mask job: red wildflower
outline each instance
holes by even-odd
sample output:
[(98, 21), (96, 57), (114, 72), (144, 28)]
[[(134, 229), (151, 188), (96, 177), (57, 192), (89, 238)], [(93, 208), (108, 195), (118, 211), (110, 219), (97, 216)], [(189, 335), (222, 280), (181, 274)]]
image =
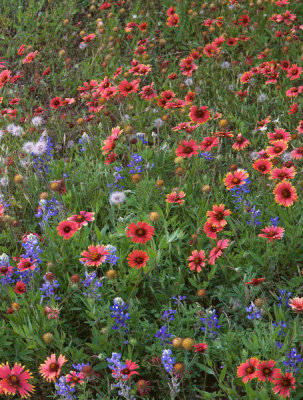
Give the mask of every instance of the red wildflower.
[(34, 270), (36, 267), (36, 265), (32, 262), (30, 258), (21, 258), (20, 262), (17, 265), (18, 269), (22, 272), (29, 270)]
[(54, 109), (58, 109), (61, 105), (62, 107), (62, 101), (61, 97), (56, 97), (52, 99), (51, 99), (50, 103), (50, 107)]
[(201, 150), (209, 152), (213, 147), (217, 147), (219, 143), (219, 139), (217, 137), (213, 137), (209, 136), (211, 137), (205, 137), (201, 143), (200, 144)]
[(179, 145), (175, 152), (176, 155), (180, 157), (186, 158), (187, 157), (191, 157), (198, 154), (198, 152), (199, 146), (198, 146), (196, 141), (192, 139), (189, 140), (191, 141), (183, 140)]
[(197, 106), (193, 106), (190, 108), (190, 112), (189, 116), (190, 118), (193, 122), (197, 122), (199, 124), (203, 124), (207, 122), (210, 118), (210, 113), (207, 106), (205, 106), (198, 108)]
[(272, 163), (268, 160), (262, 158), (254, 162), (253, 167), (254, 169), (258, 171), (262, 174), (269, 174), (271, 170), (272, 166)]
[(0, 393), (4, 393), (6, 395), (12, 395), (19, 394), (23, 398), (30, 397), (30, 393), (34, 392), (34, 386), (28, 383), (28, 379), (32, 379), (32, 374), (27, 370), (23, 370), (26, 368), (16, 362), (11, 370), (8, 363), (5, 364), (0, 364)]
[(147, 394), (151, 391), (151, 385), (150, 381), (144, 380), (145, 379), (140, 379), (140, 380), (136, 382), (136, 384), (137, 390), (140, 396), (143, 396)]
[(129, 264), (131, 268), (135, 268), (139, 269), (145, 266), (147, 261), (149, 260), (149, 256), (148, 255), (145, 251), (139, 250), (134, 250), (129, 254), (127, 259)]
[(303, 155), (303, 146), (302, 146), (300, 147), (299, 147), (295, 149), (291, 152), (291, 155), (293, 159), (301, 159)]
[(129, 82), (126, 80), (123, 81), (119, 83), (118, 88), (118, 89), (122, 95), (126, 97), (127, 96), (131, 93), (134, 93), (138, 91), (140, 79), (139, 78), (130, 82)]
[(256, 358), (251, 358), (246, 361), (246, 362), (241, 364), (237, 369), (237, 376), (240, 378), (244, 378), (241, 380), (245, 383), (255, 378), (258, 365), (259, 365), (259, 360)]
[(105, 247), (103, 244), (102, 246), (98, 245), (95, 246), (94, 245), (88, 246), (88, 251), (86, 250), (80, 254), (84, 257), (80, 258), (80, 262), (84, 263), (88, 266), (92, 266), (97, 267), (101, 264), (106, 260), (106, 256), (110, 253), (109, 252)]
[(248, 282), (245, 283), (248, 285), (258, 286), (266, 279), (264, 278), (253, 278), (252, 281)]
[(267, 238), (268, 240), (268, 242), (272, 242), (274, 239), (278, 239), (280, 240), (284, 235), (284, 231), (286, 230), (282, 227), (278, 227), (273, 225), (271, 226), (266, 227), (260, 231), (264, 232), (258, 235), (258, 236), (263, 238)]
[(236, 186), (240, 186), (244, 184), (245, 184), (245, 180), (248, 178), (249, 174), (245, 171), (241, 169), (235, 170), (237, 171), (227, 173), (226, 177), (224, 179), (224, 183), (228, 190)]
[(297, 297), (290, 299), (289, 304), (293, 311), (298, 312), (302, 312), (303, 310), (303, 297), (299, 298), (300, 297)]
[(273, 388), (273, 392), (278, 395), (282, 397), (290, 397), (290, 389), (296, 390), (295, 381), (295, 379), (292, 374), (293, 373), (286, 372), (283, 376), (280, 371), (275, 373), (273, 377), (274, 379), (273, 384), (275, 385)]
[(166, 25), (170, 27), (178, 27), (179, 19), (179, 18), (178, 14), (173, 14), (171, 15), (167, 18), (167, 20)]
[(287, 73), (287, 77), (291, 78), (289, 79), (292, 80), (299, 79), (300, 76), (302, 72), (302, 68), (298, 66), (296, 65), (298, 64), (295, 64), (288, 68)]
[(256, 376), (258, 380), (263, 382), (267, 381), (269, 382), (273, 382), (273, 376), (280, 371), (278, 368), (274, 368), (274, 367), (276, 363), (273, 359), (268, 361), (261, 361), (257, 367)]
[(136, 371), (135, 370), (140, 367), (136, 363), (129, 360), (127, 360), (125, 361), (126, 367), (120, 370), (120, 374), (119, 374), (113, 370), (113, 375), (117, 377), (115, 378), (119, 378), (121, 375), (123, 378), (123, 380), (127, 380), (131, 378), (131, 376), (136, 375), (134, 374), (138, 375), (140, 374)]
[(167, 194), (166, 198), (166, 202), (176, 204), (180, 204), (180, 205), (184, 204), (184, 200), (182, 199), (187, 195), (182, 191), (181, 190), (178, 194), (175, 190), (173, 193)]
[(199, 343), (194, 345), (195, 351), (195, 353), (203, 353), (207, 350), (208, 346), (205, 342), (201, 342), (203, 343)]
[(275, 200), (278, 204), (283, 206), (286, 207), (293, 205), (293, 203), (297, 201), (298, 197), (295, 189), (290, 182), (284, 180), (278, 184), (275, 188), (273, 192), (275, 195)]
[(79, 230), (79, 226), (77, 222), (71, 221), (65, 220), (67, 221), (62, 221), (58, 224), (57, 229), (59, 235), (63, 237), (64, 240), (66, 240), (70, 238)]
[(79, 228), (80, 228), (83, 226), (89, 225), (88, 224), (88, 222), (90, 222), (94, 220), (94, 213), (84, 211), (80, 211), (80, 213), (72, 216), (68, 218), (68, 221), (73, 221), (77, 223)]
[(18, 281), (15, 286), (14, 291), (16, 293), (21, 295), (25, 293), (26, 291), (26, 287), (24, 283), (25, 282), (19, 281)]
[(133, 223), (132, 223), (128, 226), (127, 233), (127, 237), (130, 237), (132, 242), (144, 244), (152, 238), (154, 232), (154, 228), (150, 225), (145, 222), (138, 221), (137, 224)]
[(266, 149), (266, 153), (272, 158), (280, 156), (288, 147), (288, 143), (283, 140), (276, 140), (272, 142), (272, 146), (268, 146)]
[(240, 134), (235, 138), (236, 142), (233, 144), (232, 148), (238, 151), (242, 150), (248, 146), (250, 145), (250, 141), (244, 137), (243, 138), (242, 134)]
[(222, 256), (223, 252), (223, 250), (229, 246), (229, 239), (225, 239), (223, 240), (219, 240), (217, 243), (216, 247), (213, 248), (209, 253), (209, 259), (208, 263), (211, 265), (214, 265), (216, 259)]
[(191, 253), (193, 254), (189, 257), (188, 258), (189, 263), (188, 265), (191, 271), (195, 271), (195, 270), (199, 273), (205, 265), (205, 254), (203, 250), (198, 251), (196, 250), (195, 250)]
[(221, 227), (223, 228), (227, 223), (227, 222), (224, 217), (231, 215), (231, 211), (229, 209), (225, 209), (225, 205), (223, 204), (218, 205), (214, 204), (212, 208), (212, 211), (207, 211), (208, 220), (213, 226), (217, 227)]
[(43, 364), (40, 365), (39, 369), (40, 373), (43, 377), (45, 379), (49, 382), (53, 381), (54, 382), (59, 376), (61, 371), (61, 367), (67, 360), (65, 357), (60, 354), (57, 361), (56, 356), (56, 354), (53, 354), (45, 360)]
[(296, 172), (294, 168), (293, 167), (287, 168), (289, 167), (284, 167), (280, 168), (275, 168), (271, 171), (269, 179), (275, 179), (280, 180), (289, 179), (293, 179), (296, 174)]
[(206, 221), (204, 225), (203, 229), (205, 233), (208, 237), (213, 239), (217, 239), (217, 232), (219, 232), (223, 230), (223, 227), (219, 226), (214, 226), (210, 221)]

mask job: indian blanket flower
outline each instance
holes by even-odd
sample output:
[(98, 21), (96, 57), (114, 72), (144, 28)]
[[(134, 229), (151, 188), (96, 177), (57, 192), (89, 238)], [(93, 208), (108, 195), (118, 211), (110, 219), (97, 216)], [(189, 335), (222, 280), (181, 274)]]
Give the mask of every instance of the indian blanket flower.
[(28, 257), (29, 258), (21, 258), (18, 264), (17, 265), (18, 269), (22, 272), (29, 270), (34, 270), (36, 267), (35, 263)]
[(295, 379), (292, 374), (293, 373), (285, 372), (284, 376), (280, 371), (279, 371), (275, 373), (273, 378), (274, 378), (273, 384), (275, 385), (273, 388), (273, 392), (281, 397), (285, 398), (290, 397), (290, 389), (296, 390), (295, 381)]
[[(123, 379), (127, 380), (131, 378), (131, 376), (135, 375), (139, 375), (139, 372), (136, 371), (137, 368), (139, 368), (139, 365), (134, 362), (130, 360), (126, 359), (125, 363), (125, 367), (120, 370), (120, 373), (123, 377)], [(115, 375), (115, 373), (113, 370), (113, 375)]]
[(269, 157), (274, 158), (280, 156), (288, 147), (288, 145), (286, 141), (282, 140), (276, 140), (271, 143), (271, 146), (268, 146), (266, 149), (266, 153), (267, 153)]
[(83, 384), (84, 380), (84, 375), (80, 372), (74, 371), (70, 371), (70, 373), (66, 375), (66, 382), (68, 382), (69, 383), (71, 387), (73, 387), (78, 384)]
[(269, 382), (273, 382), (273, 377), (276, 373), (280, 371), (278, 368), (274, 368), (276, 363), (273, 359), (268, 361), (260, 361), (259, 365), (257, 367), (256, 376), (258, 380), (264, 382), (268, 381)]
[(80, 229), (83, 225), (84, 226), (88, 225), (88, 222), (90, 222), (94, 220), (94, 213), (84, 211), (80, 211), (80, 213), (78, 214), (73, 215), (67, 219), (69, 220), (67, 221), (73, 221), (77, 223)]
[(217, 147), (219, 143), (219, 139), (217, 137), (211, 136), (209, 137), (205, 137), (201, 143), (200, 142), (200, 146), (201, 150), (209, 152), (213, 147)]
[(24, 282), (20, 281), (18, 281), (15, 285), (14, 292), (21, 295), (25, 293), (26, 291), (26, 286)]
[(241, 380), (245, 383), (257, 377), (257, 368), (259, 364), (259, 360), (257, 358), (253, 357), (244, 362), (239, 367), (238, 365), (237, 372), (237, 376), (240, 378), (244, 378)]
[(233, 143), (232, 148), (238, 151), (243, 150), (245, 148), (250, 145), (250, 141), (246, 138), (241, 135), (243, 134), (239, 134), (235, 139), (236, 140), (234, 144)]
[(11, 370), (8, 363), (6, 364), (0, 364), (0, 393), (4, 393), (6, 395), (12, 395), (19, 394), (22, 398), (26, 398), (31, 396), (31, 394), (34, 390), (34, 386), (28, 383), (29, 379), (32, 379), (32, 374), (27, 370), (25, 370), (25, 367), (17, 363), (16, 362)]
[(80, 258), (80, 262), (84, 263), (88, 266), (95, 267), (97, 267), (106, 261), (106, 257), (109, 253), (109, 252), (104, 245), (92, 245), (87, 247), (89, 249), (84, 251), (80, 254), (84, 257)]
[(49, 382), (53, 381), (54, 383), (56, 379), (57, 378), (58, 378), (60, 374), (62, 365), (66, 362), (67, 362), (67, 360), (64, 356), (60, 354), (57, 360), (56, 355), (57, 354), (53, 354), (45, 360), (43, 364), (40, 365), (39, 369), (40, 373), (45, 380)]
[(282, 227), (275, 226), (271, 225), (273, 226), (269, 226), (262, 229), (260, 230), (264, 233), (262, 233), (257, 236), (268, 239), (268, 242), (271, 242), (276, 239), (281, 239), (284, 235), (284, 231), (286, 230)]
[(218, 205), (214, 204), (211, 211), (207, 211), (208, 220), (213, 226), (217, 227), (221, 227), (223, 228), (227, 223), (227, 222), (224, 217), (231, 215), (231, 211), (229, 209), (225, 209), (225, 204), (220, 204)]
[(219, 232), (223, 230), (223, 227), (219, 226), (214, 226), (211, 221), (206, 221), (203, 228), (204, 231), (207, 236), (208, 237), (212, 239), (217, 239), (217, 232)]
[(271, 170), (272, 166), (272, 164), (269, 160), (261, 158), (254, 162), (253, 167), (256, 170), (262, 174), (269, 174)]
[(184, 158), (188, 157), (188, 158), (198, 154), (198, 152), (199, 146), (198, 146), (196, 141), (192, 139), (188, 141), (187, 140), (183, 140), (179, 145), (175, 152), (175, 153), (178, 157), (182, 157)]
[(292, 151), (291, 152), (291, 157), (294, 159), (301, 159), (303, 155), (303, 146), (301, 146), (297, 148)]
[(138, 224), (132, 223), (128, 226), (127, 233), (126, 232), (127, 237), (131, 238), (131, 241), (135, 243), (140, 243), (144, 244), (145, 243), (151, 239), (154, 233), (154, 227), (150, 225), (145, 222), (141, 221), (138, 221), (137, 223)]
[(182, 199), (187, 195), (182, 191), (181, 190), (178, 194), (175, 190), (173, 193), (167, 194), (166, 198), (166, 202), (176, 204), (180, 204), (180, 205), (184, 204), (184, 200)]
[(299, 313), (303, 312), (303, 297), (296, 297), (289, 300), (289, 305), (292, 309), (294, 311)]
[(280, 168), (274, 168), (270, 173), (270, 177), (268, 178), (274, 180), (274, 179), (282, 181), (282, 180), (289, 179), (293, 179), (296, 174), (296, 172), (294, 168), (293, 167), (287, 168), (289, 167), (284, 167)]
[(188, 257), (189, 264), (188, 265), (191, 271), (195, 271), (195, 270), (199, 273), (205, 265), (205, 261), (206, 257), (205, 256), (205, 252), (202, 250), (194, 250), (191, 255), (192, 256)]
[(199, 108), (196, 106), (192, 106), (190, 109), (189, 118), (190, 116), (191, 121), (195, 122), (199, 124), (203, 124), (207, 122), (210, 118), (210, 113), (207, 106), (203, 106)]
[(211, 265), (214, 265), (216, 259), (222, 256), (223, 252), (223, 250), (229, 246), (229, 239), (225, 239), (223, 240), (219, 240), (217, 243), (216, 247), (213, 248), (209, 253), (209, 259), (208, 263)]
[(67, 240), (71, 238), (79, 229), (79, 226), (77, 222), (65, 220), (60, 222), (57, 227), (58, 234), (65, 240)]
[(292, 185), (291, 183), (285, 180), (284, 180), (279, 183), (278, 183), (273, 192), (275, 196), (275, 201), (280, 205), (285, 206), (283, 207), (288, 207), (293, 205), (293, 203), (297, 201), (298, 197), (296, 190)]
[(135, 268), (139, 269), (145, 266), (149, 258), (148, 254), (144, 251), (140, 250), (134, 250), (129, 254), (127, 259), (129, 264), (131, 268)]
[(236, 186), (240, 186), (245, 184), (245, 182), (249, 175), (247, 172), (242, 169), (235, 170), (237, 171), (227, 173), (226, 177), (224, 179), (224, 184), (228, 190)]

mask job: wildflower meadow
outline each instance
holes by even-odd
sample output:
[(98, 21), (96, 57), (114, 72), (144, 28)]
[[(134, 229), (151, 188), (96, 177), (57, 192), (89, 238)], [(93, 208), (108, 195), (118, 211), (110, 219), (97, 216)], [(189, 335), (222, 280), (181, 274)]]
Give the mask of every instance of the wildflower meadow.
[(67, 400), (196, 400), (201, 399), (248, 400), (303, 399), (303, 7), (302, 0), (0, 0), (0, 399)]

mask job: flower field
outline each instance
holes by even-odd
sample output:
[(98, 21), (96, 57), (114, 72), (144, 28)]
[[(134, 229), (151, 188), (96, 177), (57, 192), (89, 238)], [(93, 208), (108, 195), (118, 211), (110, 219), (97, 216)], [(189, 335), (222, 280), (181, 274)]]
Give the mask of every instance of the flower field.
[(204, 399), (235, 400), (303, 399), (303, 82), (303, 3), (299, 0), (148, 0), (1, 0), (0, 5), (0, 329), (0, 399), (66, 400), (193, 400)]

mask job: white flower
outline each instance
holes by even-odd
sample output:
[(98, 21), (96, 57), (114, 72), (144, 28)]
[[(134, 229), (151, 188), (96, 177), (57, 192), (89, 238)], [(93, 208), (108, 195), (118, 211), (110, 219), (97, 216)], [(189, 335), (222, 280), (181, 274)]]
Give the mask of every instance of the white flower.
[(33, 152), (35, 148), (35, 143), (31, 142), (28, 142), (24, 143), (24, 144), (22, 148), (23, 151), (30, 154), (33, 153)]
[(234, 85), (232, 84), (231, 83), (228, 87), (228, 88), (230, 91), (234, 91)]
[(43, 118), (39, 116), (35, 116), (37, 117), (33, 117), (31, 122), (33, 122), (31, 123), (35, 126), (39, 126), (43, 124)]
[(194, 83), (193, 82), (192, 78), (187, 78), (184, 82), (186, 86), (190, 86)]
[(0, 263), (6, 265), (9, 263), (9, 257), (6, 253), (2, 253), (2, 255), (0, 257)]
[(157, 118), (154, 122), (154, 126), (157, 128), (158, 128), (162, 127), (164, 123), (162, 119), (161, 118)]
[(87, 45), (86, 43), (80, 43), (79, 45), (79, 49), (83, 50), (84, 49), (88, 46)]
[(0, 179), (0, 185), (3, 186), (7, 186), (9, 182), (8, 176), (7, 178), (6, 176), (1, 178)]
[(112, 301), (115, 303), (121, 306), (124, 305), (124, 302), (122, 298), (118, 297), (117, 297)]
[(262, 93), (258, 96), (258, 102), (265, 102), (267, 98), (266, 94)]
[(36, 245), (38, 242), (38, 240), (36, 236), (32, 234), (29, 234), (25, 237), (27, 238), (27, 242), (31, 244)]
[(47, 148), (47, 142), (44, 140), (39, 140), (34, 146), (33, 153), (37, 156), (43, 155), (46, 152)]
[(284, 152), (281, 157), (283, 161), (288, 162), (286, 161), (291, 161), (292, 159), (291, 153), (289, 152)]
[(224, 69), (229, 69), (231, 65), (228, 61), (225, 61), (221, 63), (221, 68)]
[(109, 200), (110, 204), (117, 205), (122, 204), (125, 200), (126, 197), (124, 192), (120, 192), (116, 191), (110, 194), (110, 196)]
[(4, 135), (4, 134), (3, 130), (0, 130), (0, 141)]
[(255, 160), (259, 158), (259, 156), (258, 152), (251, 152), (250, 155), (251, 160)]
[(21, 135), (23, 131), (22, 127), (12, 124), (11, 124), (7, 126), (6, 130), (13, 136), (21, 136)]

